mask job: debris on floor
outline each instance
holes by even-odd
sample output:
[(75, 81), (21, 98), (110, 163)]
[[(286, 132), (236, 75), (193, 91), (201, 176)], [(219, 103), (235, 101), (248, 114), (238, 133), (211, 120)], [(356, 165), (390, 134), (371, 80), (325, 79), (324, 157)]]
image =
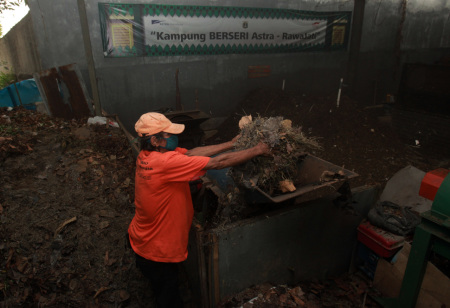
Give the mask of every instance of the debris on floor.
[(323, 281), (319, 281), (315, 280), (294, 286), (265, 284), (252, 287), (245, 290), (222, 302), (219, 306), (223, 308), (234, 307), (252, 308), (275, 307), (305, 307), (309, 308), (330, 307), (380, 307), (371, 297), (380, 295), (376, 290), (371, 287), (371, 282), (359, 272), (351, 275), (344, 275), (340, 277)]
[[(0, 119), (0, 177), (2, 185), (0, 189), (0, 254), (5, 257), (0, 260), (0, 306), (11, 307), (23, 306), (84, 307), (94, 306), (117, 307), (146, 297), (146, 282), (135, 269), (133, 255), (125, 246), (125, 232), (134, 212), (134, 159), (129, 145), (120, 128), (103, 125), (87, 125), (87, 120), (65, 121), (21, 108), (10, 110), (2, 109)], [(135, 283), (140, 283), (137, 288), (130, 288)]]
[[(125, 246), (125, 233), (133, 215), (135, 161), (129, 143), (120, 128), (109, 125), (87, 125), (87, 118), (76, 120), (62, 120), (19, 107), (14, 109), (0, 108), (0, 256), (0, 306), (9, 307), (25, 306), (78, 307), (151, 307), (152, 297), (148, 283), (135, 267), (133, 253)], [(247, 114), (259, 114), (264, 117), (281, 116), (292, 121), (293, 126), (300, 125), (307, 136), (317, 136), (324, 150), (313, 154), (339, 166), (355, 171), (360, 175), (352, 185), (385, 184), (388, 178), (407, 165), (414, 165), (424, 171), (434, 170), (436, 166), (448, 168), (448, 162), (432, 155), (422, 155), (419, 150), (406, 147), (390, 128), (378, 123), (371, 114), (355, 101), (343, 96), (339, 111), (329, 112), (336, 100), (331, 97), (310, 97), (267, 89), (262, 89), (250, 94), (240, 105), (240, 114), (234, 115), (219, 128), (219, 134), (208, 143), (227, 141), (236, 135), (240, 118)], [(274, 307), (269, 303), (263, 303), (260, 298), (279, 304), (312, 307), (363, 307), (374, 307), (364, 282), (352, 283), (353, 279), (339, 277), (334, 280), (307, 282), (293, 286), (275, 286), (245, 290), (226, 303), (225, 307), (240, 307), (252, 300), (253, 307)]]

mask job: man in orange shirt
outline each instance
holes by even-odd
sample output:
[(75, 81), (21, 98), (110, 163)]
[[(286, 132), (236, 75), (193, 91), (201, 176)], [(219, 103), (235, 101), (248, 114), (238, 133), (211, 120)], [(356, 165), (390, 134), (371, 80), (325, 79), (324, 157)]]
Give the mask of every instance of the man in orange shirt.
[[(232, 149), (236, 138), (231, 141), (220, 144), (194, 148), (190, 150), (178, 147), (178, 141), (177, 134), (183, 133), (184, 125), (173, 123), (162, 114), (151, 112), (142, 115), (135, 125), (135, 129), (139, 136), (141, 151), (137, 157), (135, 183), (135, 215), (128, 229), (130, 244), (136, 255), (136, 265), (150, 281), (159, 307), (183, 307), (182, 301), (178, 289), (178, 263), (186, 260), (188, 253), (187, 249), (189, 232), (194, 212), (189, 185), (189, 181), (200, 172), (212, 169), (220, 169), (240, 164), (259, 155), (268, 154), (270, 150), (266, 144), (260, 143), (254, 147), (240, 151), (223, 153)], [(221, 153), (223, 154), (213, 157), (209, 157)]]

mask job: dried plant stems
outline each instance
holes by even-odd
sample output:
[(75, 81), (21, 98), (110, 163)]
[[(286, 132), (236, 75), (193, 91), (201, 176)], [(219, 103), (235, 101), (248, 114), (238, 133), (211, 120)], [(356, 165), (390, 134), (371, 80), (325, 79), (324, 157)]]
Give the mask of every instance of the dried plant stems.
[(254, 119), (246, 122), (241, 128), (240, 133), (241, 137), (236, 141), (235, 148), (238, 150), (249, 148), (257, 144), (262, 141), (269, 145), (272, 153), (271, 157), (260, 156), (242, 165), (233, 167), (231, 175), (236, 183), (246, 186), (258, 186), (265, 191), (271, 194), (280, 189), (280, 182), (290, 180), (293, 184), (297, 176), (299, 159), (303, 155), (308, 151), (322, 148), (314, 137), (306, 137), (303, 133), (301, 127), (292, 127), (291, 121), (283, 119), (283, 117), (272, 117), (268, 118), (258, 117)]

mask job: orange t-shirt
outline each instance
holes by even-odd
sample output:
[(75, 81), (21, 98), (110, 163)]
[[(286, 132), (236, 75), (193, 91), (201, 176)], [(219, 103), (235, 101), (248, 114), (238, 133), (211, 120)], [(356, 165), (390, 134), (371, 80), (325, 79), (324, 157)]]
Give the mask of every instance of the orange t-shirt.
[(137, 158), (136, 165), (135, 188), (135, 215), (128, 229), (132, 248), (137, 254), (147, 259), (158, 262), (180, 262), (185, 260), (188, 254), (187, 249), (189, 232), (194, 212), (190, 193), (189, 182), (196, 174), (206, 166), (211, 158), (196, 156), (191, 157), (184, 155), (188, 149), (176, 148), (175, 150), (162, 153), (154, 151), (141, 151)]

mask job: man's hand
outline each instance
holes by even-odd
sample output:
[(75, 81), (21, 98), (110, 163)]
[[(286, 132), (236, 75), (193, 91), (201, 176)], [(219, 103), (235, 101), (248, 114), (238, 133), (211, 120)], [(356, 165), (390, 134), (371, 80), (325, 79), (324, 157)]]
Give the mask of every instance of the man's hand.
[(239, 133), (238, 135), (234, 137), (231, 141), (232, 144), (234, 145), (241, 136)]
[(270, 156), (271, 152), (271, 148), (265, 143), (263, 142), (259, 142), (256, 146), (261, 153), (260, 155), (269, 156)]
[(236, 165), (241, 164), (259, 155), (271, 156), (270, 147), (266, 144), (261, 142), (253, 147), (244, 150), (228, 152), (211, 158), (208, 163), (203, 170), (216, 169), (222, 169), (227, 167), (231, 167)]

